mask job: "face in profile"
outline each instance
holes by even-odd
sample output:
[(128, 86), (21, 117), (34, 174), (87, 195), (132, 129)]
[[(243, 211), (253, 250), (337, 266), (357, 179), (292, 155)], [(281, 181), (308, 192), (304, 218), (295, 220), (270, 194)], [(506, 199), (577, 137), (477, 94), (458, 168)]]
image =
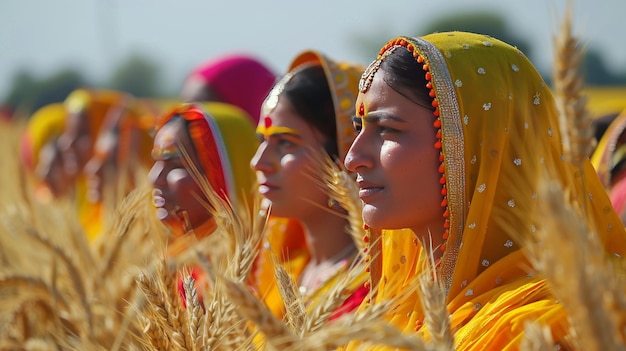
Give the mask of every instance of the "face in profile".
[(212, 217), (209, 211), (205, 206), (207, 200), (198, 184), (192, 175), (182, 150), (186, 151), (189, 155), (191, 163), (201, 172), (203, 171), (186, 128), (185, 120), (179, 118), (175, 118), (160, 129), (155, 135), (152, 153), (155, 162), (149, 173), (149, 179), (153, 186), (153, 203), (157, 210), (156, 213), (158, 218), (171, 228), (175, 235), (181, 235), (210, 221)]
[(35, 174), (38, 179), (42, 181), (54, 197), (59, 197), (65, 195), (69, 190), (69, 185), (63, 162), (63, 158), (56, 139), (45, 144), (40, 150), (38, 160), (39, 160), (35, 170)]
[(438, 158), (440, 153), (435, 147), (436, 138), (432, 112), (418, 105), (388, 86), (383, 79), (384, 71), (380, 70), (375, 75), (370, 88), (364, 93), (360, 93), (356, 103), (357, 111), (362, 110), (364, 115), (355, 117), (355, 128), (359, 132), (346, 157), (345, 164), (348, 170), (357, 174), (357, 181), (360, 189), (359, 195), (364, 204), (363, 217), (366, 224), (373, 228), (382, 229), (392, 229), (409, 228), (421, 230), (430, 229), (434, 235), (439, 234), (442, 223), (441, 190)]
[(91, 157), (92, 153), (92, 138), (89, 129), (89, 120), (84, 110), (77, 113), (70, 113), (67, 118), (65, 130), (58, 140), (58, 144), (63, 157), (65, 172), (71, 179), (75, 179)]
[(282, 217), (303, 218), (319, 210), (319, 206), (327, 207), (328, 197), (324, 191), (311, 177), (316, 175), (316, 164), (312, 156), (312, 152), (323, 152), (322, 146), (325, 139), (321, 134), (309, 125), (295, 112), (290, 103), (285, 97), (281, 95), (276, 106), (267, 117), (261, 118), (257, 130), (262, 140), (251, 163), (256, 172), (259, 185), (259, 192), (272, 203), (272, 214)]

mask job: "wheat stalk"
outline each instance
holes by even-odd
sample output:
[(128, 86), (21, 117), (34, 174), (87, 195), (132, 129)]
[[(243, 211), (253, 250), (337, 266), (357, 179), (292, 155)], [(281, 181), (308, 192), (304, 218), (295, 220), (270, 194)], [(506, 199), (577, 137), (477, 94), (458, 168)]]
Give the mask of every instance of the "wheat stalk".
[(535, 242), (528, 242), (530, 258), (535, 268), (546, 276), (554, 294), (562, 305), (568, 310), (576, 341), (586, 350), (626, 350), (622, 342), (621, 331), (616, 324), (619, 319), (619, 314), (624, 312), (623, 280), (618, 278), (612, 266), (607, 260), (596, 235), (589, 233), (589, 226), (584, 217), (564, 199), (564, 192), (558, 181), (544, 179), (539, 188), (544, 200), (539, 203), (538, 213), (551, 213), (550, 220), (545, 222), (545, 226), (535, 232)]
[(535, 322), (526, 322), (524, 330), (523, 338), (520, 345), (520, 351), (553, 351), (555, 347), (552, 338), (551, 332), (549, 327), (543, 327), (539, 324)]
[(382, 304), (372, 305), (356, 314), (348, 314), (344, 315), (332, 322), (326, 327), (307, 335), (302, 344), (306, 350), (327, 350), (336, 348), (354, 341), (360, 341), (366, 345), (375, 344), (410, 350), (432, 350), (420, 339), (413, 335), (404, 335), (397, 329), (384, 320), (383, 316), (392, 304), (386, 303)]
[[(259, 213), (261, 201), (260, 195), (255, 193), (252, 205), (245, 203), (234, 206), (232, 202), (219, 196), (195, 164), (191, 160), (186, 150), (181, 146), (186, 165), (194, 179), (199, 185), (208, 202), (204, 203), (205, 208), (216, 220), (218, 226), (231, 238), (232, 248), (227, 257), (227, 267), (226, 276), (242, 281), (247, 278), (260, 249), (260, 245), (263, 238), (263, 230), (266, 217), (262, 216), (253, 216), (252, 213)], [(194, 194), (199, 202), (204, 202), (199, 194)]]
[(274, 317), (265, 307), (261, 305), (260, 301), (254, 297), (243, 287), (239, 284), (224, 278), (219, 280), (217, 285), (224, 293), (233, 304), (237, 306), (237, 313), (256, 324), (259, 329), (266, 337), (268, 342), (275, 346), (288, 347), (292, 345), (298, 339), (289, 329), (286, 325)]
[(316, 297), (317, 303), (313, 305), (311, 310), (307, 316), (306, 323), (304, 326), (303, 333), (312, 333), (322, 328), (331, 316), (345, 301), (347, 288), (366, 270), (368, 263), (364, 260), (357, 259), (352, 265), (346, 274), (341, 276), (329, 289), (320, 293)]
[(304, 304), (293, 280), (285, 268), (280, 263), (275, 260), (274, 264), (275, 270), (275, 277), (278, 288), (284, 304), (286, 308), (286, 312), (287, 324), (294, 334), (299, 334), (303, 329), (306, 319), (306, 312)]
[(89, 338), (93, 338), (93, 313), (90, 305), (87, 300), (87, 293), (85, 290), (85, 285), (83, 277), (80, 270), (65, 251), (60, 246), (56, 245), (40, 235), (36, 230), (27, 228), (26, 233), (49, 250), (65, 264), (65, 266), (68, 270), (74, 288), (78, 296), (82, 306), (87, 324), (87, 329)]
[(429, 259), (423, 266), (422, 273), (418, 275), (419, 285), (420, 301), (422, 304), (425, 316), (424, 322), (432, 337), (433, 344), (437, 346), (437, 350), (454, 350), (454, 341), (449, 314), (446, 303), (446, 292), (445, 288), (439, 279), (436, 271), (433, 252), (433, 248), (429, 247)]
[(366, 245), (363, 240), (364, 233), (363, 229), (364, 225), (362, 217), (362, 202), (359, 197), (358, 185), (350, 175), (338, 165), (338, 163), (332, 160), (325, 151), (321, 150), (311, 149), (309, 155), (313, 161), (313, 166), (306, 175), (313, 183), (325, 191), (330, 199), (337, 202), (340, 207), (347, 212), (347, 214), (337, 211), (326, 209), (346, 219), (349, 224), (349, 233), (358, 249), (362, 251)]
[(582, 167), (582, 162), (590, 156), (593, 148), (593, 128), (591, 128), (592, 120), (591, 114), (586, 109), (586, 98), (583, 94), (584, 77), (580, 69), (580, 65), (584, 57), (584, 52), (581, 48), (578, 38), (572, 35), (572, 7), (569, 1), (559, 34), (554, 39), (555, 54), (553, 75), (555, 97), (559, 111), (559, 122), (562, 135), (562, 143), (566, 157), (576, 166)]

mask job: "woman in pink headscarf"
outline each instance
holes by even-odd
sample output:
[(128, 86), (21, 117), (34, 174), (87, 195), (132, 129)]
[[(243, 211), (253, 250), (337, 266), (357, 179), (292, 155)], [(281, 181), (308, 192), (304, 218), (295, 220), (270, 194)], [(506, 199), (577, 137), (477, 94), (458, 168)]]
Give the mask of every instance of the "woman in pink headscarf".
[(258, 121), (261, 105), (275, 82), (276, 76), (262, 63), (253, 57), (242, 55), (228, 55), (210, 61), (199, 66), (190, 73), (183, 84), (181, 95), (182, 99), (189, 102), (210, 101), (222, 102), (234, 105), (246, 111), (256, 125)]

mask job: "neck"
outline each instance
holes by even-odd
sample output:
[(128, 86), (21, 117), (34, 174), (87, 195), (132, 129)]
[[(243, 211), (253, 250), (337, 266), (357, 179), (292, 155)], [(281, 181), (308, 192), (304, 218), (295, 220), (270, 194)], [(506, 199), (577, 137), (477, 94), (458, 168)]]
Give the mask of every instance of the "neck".
[[(311, 264), (315, 265), (320, 264), (332, 259), (342, 259), (346, 257), (337, 258), (336, 256), (345, 251), (347, 257), (352, 251), (356, 252), (356, 248), (352, 239), (348, 232), (349, 224), (347, 220), (338, 214), (328, 212), (322, 209), (321, 212), (307, 218), (300, 219), (304, 227), (309, 251), (311, 256)], [(355, 250), (349, 250), (350, 246)]]
[(441, 223), (435, 223), (429, 226), (418, 228), (410, 228), (415, 234), (420, 241), (422, 245), (427, 252), (432, 249), (432, 255), (434, 260), (437, 261), (443, 256), (443, 252), (440, 248), (447, 241), (443, 239), (444, 230)]

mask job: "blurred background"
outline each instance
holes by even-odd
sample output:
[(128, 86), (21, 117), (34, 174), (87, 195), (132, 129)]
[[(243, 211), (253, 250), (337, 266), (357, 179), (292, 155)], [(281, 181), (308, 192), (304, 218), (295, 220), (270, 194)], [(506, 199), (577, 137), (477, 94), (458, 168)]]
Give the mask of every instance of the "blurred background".
[[(551, 73), (552, 39), (563, 16), (567, 0), (530, 0), (513, 2), (497, 0), (439, 0), (323, 0), (309, 1), (285, 0), (176, 0), (21, 0), (0, 2), (0, 103), (5, 111), (13, 111), (25, 117), (36, 108), (65, 98), (69, 92), (80, 86), (87, 86), (118, 89), (141, 97), (177, 97), (184, 77), (196, 66), (216, 56), (231, 53), (248, 53), (258, 57), (279, 74), (285, 71), (291, 59), (300, 51), (310, 48), (320, 50), (332, 58), (368, 64), (386, 41), (398, 35), (417, 36), (444, 30), (464, 30), (488, 34), (515, 45), (525, 52), (549, 82)], [(626, 31), (622, 25), (626, 11), (626, 0), (579, 1), (573, 3), (576, 32), (588, 49), (583, 69), (589, 86), (626, 86)]]

